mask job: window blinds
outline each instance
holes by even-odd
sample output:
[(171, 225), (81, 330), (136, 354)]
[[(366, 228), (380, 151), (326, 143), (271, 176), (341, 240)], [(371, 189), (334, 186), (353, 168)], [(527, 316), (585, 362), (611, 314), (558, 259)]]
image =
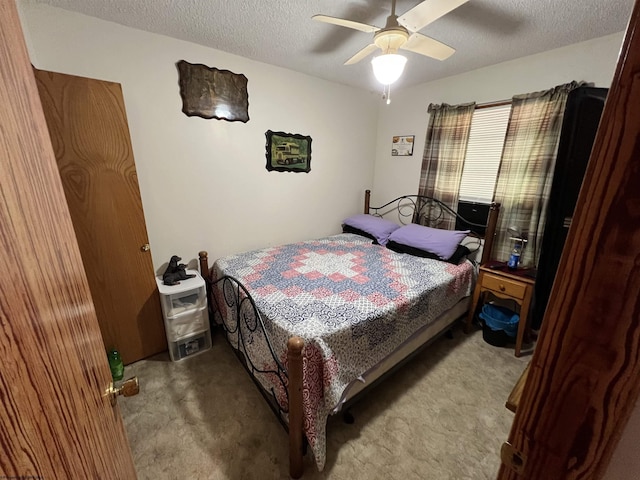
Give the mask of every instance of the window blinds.
[(459, 191), (459, 200), (463, 201), (483, 203), (492, 203), (500, 161), (504, 144), (511, 106), (510, 102), (506, 105), (476, 109), (473, 115), (468, 144)]

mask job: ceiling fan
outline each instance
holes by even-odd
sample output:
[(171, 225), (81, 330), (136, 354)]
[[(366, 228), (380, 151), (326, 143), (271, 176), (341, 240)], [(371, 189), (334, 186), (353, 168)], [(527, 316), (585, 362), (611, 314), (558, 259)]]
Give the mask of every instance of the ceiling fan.
[[(397, 80), (403, 71), (406, 58), (397, 54), (398, 49), (409, 51), (440, 60), (445, 60), (455, 52), (453, 48), (439, 41), (419, 33), (419, 30), (463, 4), (470, 0), (425, 0), (400, 16), (395, 15), (396, 0), (392, 0), (391, 13), (388, 17), (384, 28), (353, 21), (324, 15), (315, 15), (311, 19), (374, 34), (373, 42), (362, 49), (345, 62), (345, 65), (355, 64), (378, 49), (382, 49), (382, 54), (372, 60), (375, 75), (381, 83), (388, 85)], [(396, 69), (380, 65), (396, 63)]]

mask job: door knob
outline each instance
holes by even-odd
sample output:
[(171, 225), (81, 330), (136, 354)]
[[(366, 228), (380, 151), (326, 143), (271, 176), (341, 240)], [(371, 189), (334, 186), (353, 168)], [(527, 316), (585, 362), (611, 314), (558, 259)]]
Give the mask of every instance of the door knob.
[(110, 383), (107, 392), (110, 398), (111, 405), (115, 406), (117, 402), (117, 397), (120, 395), (127, 397), (133, 396), (138, 394), (140, 390), (139, 386), (139, 382), (137, 377), (133, 377), (126, 380), (121, 386), (117, 387), (111, 381)]
[(148, 243), (141, 245), (140, 249), (142, 252), (146, 252), (150, 250), (150, 246), (149, 243)]

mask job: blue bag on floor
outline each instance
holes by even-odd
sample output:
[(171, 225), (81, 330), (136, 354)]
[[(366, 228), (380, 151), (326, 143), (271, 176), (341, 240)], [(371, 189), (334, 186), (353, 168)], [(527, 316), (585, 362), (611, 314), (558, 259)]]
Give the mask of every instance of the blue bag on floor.
[(517, 333), (519, 321), (519, 315), (511, 310), (507, 308), (491, 304), (484, 304), (479, 315), (479, 316), (490, 329), (496, 331), (503, 331), (510, 337), (515, 337)]

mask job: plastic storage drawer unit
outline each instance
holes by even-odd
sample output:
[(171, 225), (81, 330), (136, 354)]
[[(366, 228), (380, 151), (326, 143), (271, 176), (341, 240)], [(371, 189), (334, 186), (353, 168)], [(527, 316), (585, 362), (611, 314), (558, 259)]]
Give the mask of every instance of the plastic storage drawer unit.
[(205, 281), (196, 270), (187, 270), (188, 275), (194, 273), (195, 277), (185, 280), (181, 280), (179, 284), (171, 286), (164, 285), (161, 277), (156, 277), (163, 312), (166, 335), (169, 346), (169, 352), (172, 361), (178, 361), (205, 351), (211, 348), (211, 337), (207, 306)]

